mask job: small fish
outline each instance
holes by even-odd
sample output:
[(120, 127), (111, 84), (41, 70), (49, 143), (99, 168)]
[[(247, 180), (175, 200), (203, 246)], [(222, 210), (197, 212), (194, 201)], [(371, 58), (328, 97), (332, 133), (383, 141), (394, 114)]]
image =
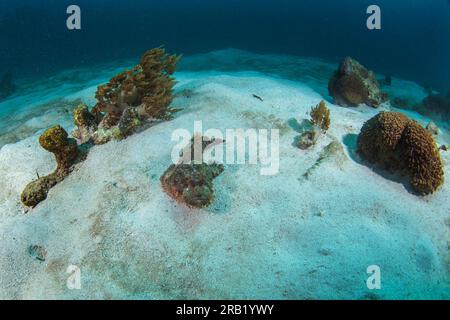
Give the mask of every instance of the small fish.
[(259, 96), (255, 94), (252, 94), (253, 97), (261, 101), (263, 101), (263, 99)]

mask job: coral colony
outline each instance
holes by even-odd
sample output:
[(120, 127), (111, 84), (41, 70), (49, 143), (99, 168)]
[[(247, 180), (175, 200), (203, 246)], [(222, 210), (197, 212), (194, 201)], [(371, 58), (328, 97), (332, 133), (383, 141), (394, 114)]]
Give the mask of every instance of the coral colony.
[(26, 206), (33, 207), (45, 199), (49, 190), (69, 174), (73, 167), (79, 149), (84, 150), (91, 144), (103, 144), (112, 139), (123, 139), (138, 130), (160, 121), (169, 120), (177, 110), (171, 109), (169, 106), (173, 98), (173, 88), (175, 81), (172, 75), (181, 56), (168, 55), (163, 48), (156, 48), (146, 52), (142, 57), (140, 63), (131, 70), (123, 72), (116, 76), (107, 84), (99, 86), (96, 95), (97, 103), (91, 111), (83, 104), (74, 109), (74, 122), (77, 128), (72, 134), (80, 143), (79, 148), (74, 138), (68, 138), (67, 132), (59, 126), (54, 127), (43, 133), (39, 140), (42, 147), (47, 150), (54, 153), (57, 163), (57, 170), (49, 176), (39, 178), (27, 185), (21, 196), (22, 201)]
[(430, 133), (416, 122), (397, 112), (381, 112), (364, 124), (358, 137), (358, 151), (362, 157), (373, 163), (377, 164), (383, 168), (392, 171), (402, 171), (408, 175), (412, 186), (415, 191), (422, 194), (428, 194), (434, 192), (443, 183), (444, 175), (439, 151), (433, 138)]
[[(137, 66), (114, 77), (107, 84), (99, 86), (96, 95), (97, 103), (92, 110), (82, 103), (73, 112), (74, 123), (78, 127), (72, 134), (74, 138), (70, 138), (62, 126), (55, 126), (45, 131), (38, 140), (42, 148), (54, 154), (57, 164), (56, 170), (48, 176), (40, 177), (26, 186), (20, 198), (25, 206), (34, 207), (45, 200), (50, 189), (70, 174), (75, 164), (83, 160), (92, 145), (103, 144), (112, 139), (122, 139), (157, 122), (170, 120), (177, 110), (169, 107), (173, 99), (174, 73), (180, 56), (167, 54), (163, 48), (156, 48), (146, 52)], [(358, 137), (357, 150), (362, 158), (387, 170), (408, 176), (412, 187), (419, 194), (434, 193), (443, 183), (444, 175), (438, 148), (429, 130), (423, 128), (416, 122), (397, 112), (381, 112), (364, 124)], [(250, 150), (256, 151), (252, 146), (258, 145), (257, 136), (267, 143), (267, 138), (248, 129), (245, 133), (242, 128), (239, 134), (228, 130), (225, 141), (220, 132), (214, 131), (214, 140), (197, 132), (189, 141), (182, 140), (174, 150), (180, 156), (160, 177), (162, 188), (169, 196), (191, 208), (201, 208), (210, 205), (214, 200), (213, 180), (223, 172), (225, 167), (221, 162), (223, 143), (233, 146), (236, 137), (241, 142), (238, 163), (244, 163), (245, 137), (250, 139)], [(375, 76), (354, 59), (346, 57), (329, 82), (329, 91), (336, 104), (347, 106), (356, 106), (363, 103), (375, 107), (388, 100), (387, 94), (381, 92)], [(330, 111), (323, 100), (316, 106), (311, 108), (309, 124), (310, 129), (303, 132), (298, 142), (298, 148), (305, 150), (316, 144), (319, 136), (330, 128)], [(341, 144), (335, 140), (326, 147), (318, 163), (328, 158), (330, 154), (340, 154)], [(203, 154), (211, 145), (215, 150), (215, 156), (219, 155), (219, 160), (204, 164)], [(278, 157), (278, 132), (272, 135), (272, 156)], [(429, 96), (425, 102), (430, 105), (438, 104), (449, 98)], [(233, 154), (233, 159), (227, 158), (228, 163), (234, 163), (234, 150), (227, 150), (227, 155)], [(188, 133), (184, 132), (174, 131), (175, 137), (185, 137)], [(250, 159), (257, 159), (257, 154), (250, 154)], [(193, 127), (198, 129), (198, 122)], [(310, 170), (304, 176), (309, 176)]]

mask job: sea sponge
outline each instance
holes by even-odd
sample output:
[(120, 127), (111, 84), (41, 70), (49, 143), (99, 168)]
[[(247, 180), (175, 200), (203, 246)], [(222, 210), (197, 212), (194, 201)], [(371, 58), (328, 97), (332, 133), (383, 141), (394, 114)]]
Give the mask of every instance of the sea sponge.
[(38, 178), (27, 185), (21, 195), (21, 200), (23, 204), (29, 207), (33, 207), (42, 201), (46, 199), (49, 190), (59, 182), (63, 180), (70, 172), (79, 155), (77, 144), (75, 140), (71, 138), (69, 138), (67, 133), (61, 126), (55, 126), (48, 129), (40, 136), (39, 141), (40, 145), (47, 151), (54, 153), (57, 164), (56, 170), (48, 176)]
[(328, 85), (329, 93), (334, 99), (334, 103), (345, 106), (356, 106), (363, 103), (375, 107), (388, 100), (387, 94), (382, 92), (373, 72), (368, 70), (358, 62), (350, 57), (346, 57), (340, 64), (338, 69), (331, 78)]
[(416, 122), (397, 112), (382, 112), (370, 119), (364, 124), (358, 137), (357, 146), (358, 153), (366, 160), (392, 172), (397, 171), (405, 173), (409, 176), (412, 187), (417, 193), (424, 194), (434, 193), (444, 181), (444, 175), (441, 158), (435, 143), (430, 133)]
[(329, 129), (330, 123), (330, 111), (326, 106), (324, 101), (322, 100), (317, 106), (312, 108), (310, 113), (311, 117), (311, 123), (319, 127), (325, 132)]

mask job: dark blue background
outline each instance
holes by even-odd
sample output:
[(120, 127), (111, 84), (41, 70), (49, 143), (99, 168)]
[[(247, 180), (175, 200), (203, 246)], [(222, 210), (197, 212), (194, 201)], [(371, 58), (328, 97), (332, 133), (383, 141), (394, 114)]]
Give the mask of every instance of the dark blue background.
[[(0, 72), (11, 70), (18, 76), (44, 76), (59, 69), (90, 65), (94, 63), (120, 58), (138, 57), (146, 49), (163, 44), (171, 51), (188, 54), (231, 47), (263, 53), (280, 53), (321, 57), (337, 61), (348, 54), (354, 57), (370, 68), (380, 72), (402, 77), (443, 90), (450, 90), (450, 5), (448, 0), (260, 0), (122, 0), (32, 0), (0, 0)], [(82, 13), (82, 31), (68, 31), (66, 27), (66, 7), (71, 4), (80, 5)], [(382, 12), (382, 31), (369, 31), (366, 27), (366, 7), (371, 4), (380, 5)]]

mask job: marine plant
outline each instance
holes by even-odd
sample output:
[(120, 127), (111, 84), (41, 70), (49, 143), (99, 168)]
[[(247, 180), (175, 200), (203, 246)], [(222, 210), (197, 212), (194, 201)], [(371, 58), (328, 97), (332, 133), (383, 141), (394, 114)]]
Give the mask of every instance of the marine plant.
[(397, 171), (401, 173), (405, 173), (409, 178), (412, 187), (418, 194), (430, 194), (437, 190), (442, 184), (444, 180), (444, 176), (443, 167), (439, 152), (434, 140), (430, 133), (416, 122), (397, 112), (380, 112), (364, 124), (358, 137), (357, 146), (358, 153), (366, 160), (392, 172)]
[(324, 101), (323, 100), (315, 107), (311, 108), (311, 113), (310, 111), (311, 119), (311, 123), (319, 127), (325, 132), (329, 129), (330, 125), (330, 111), (326, 106)]
[(328, 85), (329, 93), (333, 98), (335, 103), (344, 106), (356, 106), (363, 103), (373, 107), (377, 107), (382, 103), (388, 100), (387, 94), (382, 92), (373, 72), (368, 70), (358, 62), (350, 57), (346, 57), (340, 64), (338, 69), (331, 78)]
[(78, 157), (79, 153), (78, 147), (75, 139), (69, 138), (67, 132), (59, 125), (48, 129), (40, 136), (39, 141), (40, 145), (46, 150), (54, 154), (57, 166), (54, 172), (44, 177), (38, 177), (38, 179), (31, 182), (27, 185), (21, 195), (21, 200), (23, 204), (29, 207), (33, 207), (47, 198), (47, 195), (50, 189), (65, 178), (70, 172)]

